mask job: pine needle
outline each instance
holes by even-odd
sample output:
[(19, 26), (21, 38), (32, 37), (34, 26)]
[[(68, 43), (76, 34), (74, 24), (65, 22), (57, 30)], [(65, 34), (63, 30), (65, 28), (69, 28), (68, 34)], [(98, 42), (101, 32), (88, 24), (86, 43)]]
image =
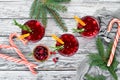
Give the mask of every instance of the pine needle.
[(47, 18), (48, 20), (47, 15), (48, 13), (52, 16), (55, 21), (60, 27), (63, 31), (67, 31), (67, 26), (66, 28), (65, 24), (60, 15), (59, 12), (63, 12), (67, 11), (67, 10), (66, 6), (61, 5), (60, 3), (63, 2), (70, 2), (70, 0), (34, 0), (34, 2), (33, 2), (30, 10), (30, 14), (29, 14), (31, 18), (38, 19), (36, 20), (43, 19), (41, 20), (43, 25), (46, 27), (47, 25), (47, 20), (48, 22)]
[(63, 12), (67, 11), (67, 8), (64, 6), (57, 4), (54, 2), (52, 3), (46, 3), (47, 7), (48, 7), (54, 10)]
[(35, 11), (37, 7), (37, 4), (38, 0), (34, 0), (34, 2), (32, 4), (30, 11), (30, 17), (33, 18), (35, 14)]
[(56, 2), (70, 2), (72, 0), (53, 0)]
[(56, 23), (60, 23), (58, 24), (60, 28), (64, 31), (67, 31), (67, 27), (66, 27), (64, 22), (60, 16), (59, 13), (52, 9), (48, 8), (47, 8), (49, 12), (51, 15), (52, 16), (54, 17)]
[(105, 80), (106, 79), (105, 76), (101, 75), (94, 76), (94, 77), (90, 75), (87, 74), (85, 77), (86, 77), (86, 80)]
[(98, 38), (96, 42), (97, 47), (99, 55), (102, 57), (104, 57), (104, 49), (103, 44), (100, 38)]
[(110, 44), (105, 52), (103, 44), (100, 38), (97, 38), (96, 45), (98, 50), (98, 54), (90, 54), (88, 55), (91, 67), (92, 66), (97, 66), (102, 69), (104, 70), (108, 70), (109, 72), (115, 80), (118, 80), (118, 75), (117, 77), (116, 71), (118, 64), (118, 62), (114, 56), (114, 59), (112, 64), (109, 68), (107, 65), (107, 62), (109, 58), (110, 53), (112, 45)]
[(46, 29), (47, 23), (47, 12), (45, 7), (42, 7), (42, 13), (41, 11), (42, 17), (42, 22)]

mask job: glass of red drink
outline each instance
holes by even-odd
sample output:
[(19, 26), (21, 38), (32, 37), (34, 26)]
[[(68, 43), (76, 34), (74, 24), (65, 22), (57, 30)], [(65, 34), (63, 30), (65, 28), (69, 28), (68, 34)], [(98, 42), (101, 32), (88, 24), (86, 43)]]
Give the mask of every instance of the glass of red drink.
[(35, 20), (30, 20), (28, 21), (24, 24), (24, 25), (28, 26), (32, 31), (31, 32), (24, 30), (22, 30), (22, 35), (25, 34), (29, 33), (31, 35), (26, 38), (28, 41), (36, 42), (42, 39), (45, 33), (45, 29), (39, 21)]
[(56, 47), (59, 46), (65, 45), (63, 46), (65, 47), (57, 51), (62, 55), (65, 56), (70, 56), (74, 55), (77, 51), (79, 47), (79, 45), (78, 41), (75, 37), (74, 35), (70, 34), (64, 34), (59, 37), (64, 43), (65, 44), (61, 44), (58, 42), (56, 43)]
[(100, 28), (99, 24), (97, 20), (98, 19), (93, 18), (95, 17), (90, 16), (86, 16), (82, 18), (81, 17), (82, 21), (87, 25), (83, 26), (79, 23), (78, 24), (77, 29), (84, 29), (84, 31), (80, 32), (81, 36), (89, 38), (95, 37), (99, 32)]

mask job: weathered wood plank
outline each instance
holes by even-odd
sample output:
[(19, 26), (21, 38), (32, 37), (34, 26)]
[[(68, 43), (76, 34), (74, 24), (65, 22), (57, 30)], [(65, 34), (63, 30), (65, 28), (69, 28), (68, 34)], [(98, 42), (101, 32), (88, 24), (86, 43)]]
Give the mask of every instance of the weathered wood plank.
[(0, 80), (75, 80), (76, 72), (77, 71), (39, 71), (39, 74), (35, 75), (37, 76), (32, 75), (29, 71), (1, 71), (0, 74)]
[[(53, 60), (51, 59), (55, 56), (52, 56), (45, 62), (44, 63), (40, 62), (36, 62), (33, 58), (28, 56), (32, 51), (36, 45), (40, 44), (44, 44), (50, 47), (50, 46), (54, 46), (55, 41), (49, 36), (53, 33), (54, 33), (58, 35), (64, 34), (63, 33), (56, 25), (53, 20), (50, 16), (48, 16), (49, 20), (48, 26), (46, 29), (46, 33), (44, 38), (40, 41), (36, 43), (28, 43), (28, 45), (27, 46), (23, 46), (21, 42), (19, 40), (15, 40), (15, 42), (28, 60), (38, 65), (40, 67), (36, 70), (40, 73), (36, 76), (33, 76), (28, 70), (28, 68), (23, 65), (19, 65), (13, 62), (11, 62), (4, 60), (0, 58), (0, 80), (75, 80), (76, 73), (76, 69), (81, 61), (85, 58), (87, 54), (93, 52), (97, 52), (95, 44), (95, 39), (88, 39), (80, 37), (79, 34), (74, 34), (77, 38), (80, 44), (78, 52), (73, 56), (71, 57), (64, 57), (58, 54), (58, 52), (56, 56), (57, 56), (60, 58), (58, 63), (54, 64)], [(21, 31), (19, 28), (12, 24), (13, 20), (11, 19), (16, 18), (18, 22), (23, 23), (28, 20), (30, 19), (29, 16), (29, 9), (33, 0), (0, 0), (0, 44), (7, 44), (8, 46), (8, 38), (9, 34), (13, 32), (17, 32), (20, 33)], [(72, 0), (70, 3), (66, 4), (64, 4), (68, 7), (68, 11), (65, 13), (61, 13), (62, 18), (64, 18), (64, 19), (67, 24), (69, 30), (68, 33), (72, 33), (72, 31), (71, 29), (76, 27), (76, 23), (73, 19), (73, 16), (76, 15), (80, 16), (80, 17), (88, 15), (92, 15), (96, 12), (95, 11), (104, 7), (109, 10), (113, 11), (117, 10), (120, 6), (119, 0)], [(6, 54), (18, 58), (17, 54), (12, 50), (0, 49), (0, 53)], [(120, 65), (119, 65), (117, 73), (119, 76), (119, 69)], [(115, 6), (110, 6), (113, 5)]]
[[(47, 27), (45, 32), (45, 36), (49, 37), (47, 36), (49, 36), (50, 38), (51, 34), (55, 34), (59, 36), (60, 35), (66, 33), (70, 33), (76, 36), (80, 36), (79, 37), (81, 36), (77, 33), (73, 33), (72, 29), (77, 27), (77, 24), (75, 20), (73, 19), (62, 19), (65, 21), (66, 25), (67, 29), (68, 27), (68, 32), (63, 32), (57, 25), (54, 21), (53, 19), (48, 19), (48, 22)], [(8, 38), (8, 34), (9, 35), (14, 32), (16, 32), (20, 34), (21, 34), (21, 29), (13, 24), (13, 19), (1, 19), (0, 22), (1, 22), (0, 25), (0, 37), (2, 37), (7, 36)], [(31, 19), (16, 19), (19, 23), (23, 24), (27, 21)], [(115, 31), (114, 29), (113, 32)]]
[[(78, 40), (80, 44), (79, 47), (79, 49), (75, 55), (70, 57), (66, 57), (62, 56), (57, 53), (56, 56), (60, 57), (59, 58), (59, 62), (56, 64), (54, 64), (54, 62), (52, 60), (53, 57), (55, 57), (54, 55), (49, 58), (48, 61), (44, 62), (45, 63), (37, 62), (32, 58), (33, 57), (28, 56), (32, 51), (36, 45), (41, 44), (47, 45), (48, 47), (53, 46), (54, 46), (55, 42), (51, 37), (44, 37), (42, 40), (37, 43), (28, 43), (28, 45), (26, 46), (22, 45), (22, 44), (19, 40), (15, 40), (16, 45), (18, 45), (18, 46), (25, 56), (29, 61), (34, 63), (38, 65), (39, 67), (38, 71), (39, 70), (75, 70), (79, 63), (85, 58), (87, 54), (92, 52), (96, 52), (95, 44), (95, 40), (93, 39), (86, 39), (81, 37), (77, 37)], [(1, 59), (0, 60), (0, 70), (29, 70), (23, 65), (18, 65), (15, 63), (11, 62)], [(1, 48), (0, 53), (6, 54), (17, 58), (18, 58), (18, 57), (14, 50), (2, 49)], [(4, 44), (9, 45), (8, 41), (8, 37), (0, 37), (0, 44)]]
[[(93, 15), (96, 10), (103, 8), (103, 7), (112, 11), (113, 11), (117, 10), (120, 6), (119, 4), (120, 4), (119, 2), (113, 3), (113, 1), (106, 2), (102, 1), (95, 0), (95, 2), (93, 1), (86, 0), (88, 1), (79, 0), (81, 1), (77, 0), (72, 0), (70, 3), (66, 4), (64, 4), (68, 7), (68, 11), (65, 13), (61, 13), (61, 16), (64, 18), (73, 18), (74, 15), (77, 15), (81, 17), (82, 16), (89, 15)], [(30, 1), (18, 1), (8, 2), (10, 1), (6, 2), (0, 2), (0, 12), (1, 10), (0, 15), (1, 15), (0, 18), (29, 18), (29, 11), (32, 1), (32, 0)], [(115, 6), (110, 6), (113, 5)], [(89, 3), (90, 2), (92, 3)]]
[[(13, 24), (13, 19), (1, 19), (0, 22), (1, 22), (0, 25), (0, 36), (4, 36), (8, 35), (13, 32), (16, 32), (21, 33), (21, 29)], [(51, 34), (55, 34), (59, 35), (63, 34), (63, 32), (57, 25), (54, 21), (53, 19), (48, 19), (48, 24), (46, 29), (45, 36), (51, 36)], [(76, 22), (74, 19), (64, 19), (65, 22), (67, 27), (68, 27), (68, 32), (66, 33), (72, 33), (73, 35), (72, 28), (76, 28), (77, 23)], [(16, 19), (19, 23), (23, 24), (30, 19)], [(81, 36), (79, 34), (75, 34), (77, 36)]]

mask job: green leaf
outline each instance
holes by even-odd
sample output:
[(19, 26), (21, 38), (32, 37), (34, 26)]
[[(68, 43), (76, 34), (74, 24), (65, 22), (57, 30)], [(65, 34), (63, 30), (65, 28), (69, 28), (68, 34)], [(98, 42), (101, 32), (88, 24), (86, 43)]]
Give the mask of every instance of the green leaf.
[(14, 19), (13, 22), (14, 20), (14, 24), (23, 30), (30, 32), (32, 32), (32, 31), (28, 26), (20, 24)]
[(85, 74), (86, 80), (105, 80), (106, 79), (105, 76), (101, 75), (93, 76), (95, 77), (92, 76), (87, 74), (86, 76)]
[(64, 22), (60, 16), (59, 13), (54, 10), (47, 7), (48, 10), (51, 15), (54, 19), (55, 21), (63, 31), (67, 31), (67, 27), (66, 27)]

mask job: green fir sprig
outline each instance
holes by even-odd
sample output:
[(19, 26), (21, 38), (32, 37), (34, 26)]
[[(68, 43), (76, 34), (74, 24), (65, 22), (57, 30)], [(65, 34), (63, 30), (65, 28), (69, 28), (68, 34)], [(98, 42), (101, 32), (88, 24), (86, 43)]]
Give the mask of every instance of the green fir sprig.
[(87, 74), (88, 75), (85, 75), (86, 80), (106, 80), (105, 76), (101, 75), (92, 76)]
[(30, 11), (30, 17), (36, 19), (43, 19), (41, 20), (43, 25), (46, 27), (47, 25), (48, 20), (47, 15), (50, 14), (58, 25), (63, 31), (67, 31), (67, 27), (66, 27), (64, 22), (62, 18), (59, 13), (59, 12), (63, 12), (67, 11), (67, 10), (66, 6), (62, 5), (61, 6), (61, 2), (70, 2), (70, 0), (34, 0), (34, 2), (32, 4)]
[(30, 32), (32, 32), (32, 31), (28, 26), (24, 25), (23, 25), (19, 23), (14, 19), (13, 22), (14, 20), (14, 24), (23, 30)]
[(72, 0), (53, 0), (56, 2), (70, 2)]
[(111, 43), (105, 51), (104, 46), (100, 38), (97, 38), (96, 44), (98, 51), (98, 53), (96, 54), (90, 54), (88, 55), (91, 67), (92, 66), (97, 66), (103, 70), (108, 70), (110, 74), (111, 74), (114, 79), (114, 80), (118, 80), (118, 75), (117, 77), (116, 71), (118, 64), (118, 62), (114, 56), (114, 59), (110, 67), (107, 66), (107, 64), (110, 54), (112, 46), (112, 45)]
[(75, 33), (78, 32), (76, 33), (81, 33), (85, 31), (85, 29), (84, 28), (78, 29), (73, 28), (72, 30), (74, 34)]
[(62, 46), (51, 47), (53, 50), (53, 52), (60, 50), (64, 48), (64, 45), (60, 45)]

